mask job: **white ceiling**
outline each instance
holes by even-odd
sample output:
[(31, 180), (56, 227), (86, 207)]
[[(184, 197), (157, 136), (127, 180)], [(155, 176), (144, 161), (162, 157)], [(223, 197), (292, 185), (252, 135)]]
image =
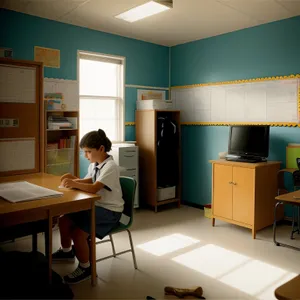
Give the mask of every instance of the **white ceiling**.
[(167, 46), (172, 46), (221, 34), (295, 16), (300, 15), (300, 0), (173, 0), (173, 9), (161, 13), (133, 23), (129, 23), (113, 17), (131, 8), (146, 2), (148, 0), (0, 0), (0, 6), (9, 9), (62, 22), (120, 35)]

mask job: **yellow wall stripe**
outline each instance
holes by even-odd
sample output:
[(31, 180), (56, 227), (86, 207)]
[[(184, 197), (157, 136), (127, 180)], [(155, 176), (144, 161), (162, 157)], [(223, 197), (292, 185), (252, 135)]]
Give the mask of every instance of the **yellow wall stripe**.
[[(219, 82), (214, 82), (197, 84), (180, 86), (174, 86), (170, 89), (184, 89), (201, 87), (208, 86), (226, 85), (231, 84), (236, 84), (256, 82), (271, 81), (278, 80), (295, 79), (300, 78), (300, 74), (293, 74), (285, 76), (277, 76), (257, 78), (240, 80), (229, 81)], [(296, 123), (279, 122), (275, 122), (253, 123), (254, 122), (249, 123), (221, 122), (220, 123), (216, 122), (184, 122), (180, 124), (182, 125), (215, 126), (219, 126), (242, 125), (252, 125), (257, 124), (274, 126), (279, 127), (300, 127), (300, 124)], [(297, 101), (298, 105), (298, 116), (300, 121), (300, 83), (298, 89), (298, 97)]]
[[(198, 84), (179, 86), (174, 86), (170, 89), (174, 89), (193, 88), (207, 86), (217, 85), (236, 84), (255, 82), (269, 81), (276, 80), (280, 80), (293, 79), (300, 78), (300, 74), (294, 75), (293, 74), (286, 76), (277, 76), (258, 78), (239, 80), (219, 82), (215, 82)], [(198, 126), (219, 126), (242, 125), (269, 125), (275, 127), (300, 127), (300, 124), (296, 123), (282, 122), (252, 122), (248, 123), (242, 122), (182, 122), (181, 125)], [(298, 105), (298, 116), (300, 121), (300, 83), (298, 89), (298, 97), (297, 101)], [(125, 122), (125, 126), (135, 126), (135, 122)]]
[(218, 82), (203, 83), (197, 84), (187, 85), (179, 86), (175, 86), (171, 87), (171, 89), (175, 89), (192, 88), (207, 86), (216, 85), (221, 85), (236, 84), (247, 83), (256, 82), (269, 81), (278, 80), (293, 79), (300, 78), (300, 74), (295, 74), (297, 75), (290, 74), (292, 75), (284, 76), (278, 76), (266, 77), (249, 79), (239, 80), (230, 81)]
[(244, 122), (181, 122), (181, 125), (200, 126), (222, 126), (241, 125), (269, 125), (275, 127), (300, 127), (300, 124), (296, 123), (291, 123), (283, 122), (285, 123), (279, 122), (248, 122), (250, 123)]
[[(283, 123), (277, 122), (267, 123), (269, 122), (261, 123), (263, 122), (253, 123), (254, 122), (247, 123), (239, 122), (241, 123), (227, 122), (229, 123), (221, 122), (181, 122), (180, 125), (187, 126), (222, 126), (241, 125), (269, 125), (275, 127), (300, 127), (300, 124), (296, 123)], [(125, 122), (125, 126), (135, 126), (135, 122)]]

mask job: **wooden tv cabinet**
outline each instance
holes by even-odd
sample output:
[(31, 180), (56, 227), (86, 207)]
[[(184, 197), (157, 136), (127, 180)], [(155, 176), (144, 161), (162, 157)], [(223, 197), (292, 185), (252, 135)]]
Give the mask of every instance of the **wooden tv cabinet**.
[[(244, 227), (252, 229), (252, 237), (255, 239), (257, 231), (272, 224), (274, 220), (274, 209), (278, 186), (277, 181), (277, 174), (280, 169), (280, 161), (272, 161), (256, 163), (235, 162), (223, 160), (211, 160), (212, 168), (212, 226), (215, 226), (215, 219), (217, 219)], [(278, 214), (278, 219), (283, 218), (283, 209)]]

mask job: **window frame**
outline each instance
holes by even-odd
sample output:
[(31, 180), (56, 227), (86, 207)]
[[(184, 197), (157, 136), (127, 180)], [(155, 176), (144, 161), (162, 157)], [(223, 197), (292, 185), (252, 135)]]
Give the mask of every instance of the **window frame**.
[[(118, 109), (119, 113), (119, 125), (117, 131), (119, 131), (119, 139), (115, 140), (110, 140), (115, 143), (126, 141), (125, 140), (125, 105), (126, 101), (125, 96), (125, 85), (126, 63), (126, 57), (122, 56), (101, 53), (99, 52), (94, 52), (82, 50), (77, 50), (77, 73), (79, 101), (79, 120), (81, 119), (80, 114), (80, 104), (81, 98), (93, 99), (102, 101), (100, 99), (107, 100), (115, 100), (119, 101)], [(99, 57), (99, 61), (105, 62), (105, 60), (113, 62), (114, 61), (120, 61), (121, 63), (122, 69), (121, 73), (122, 75), (120, 87), (120, 93), (121, 97), (107, 96), (103, 96), (81, 95), (80, 92), (80, 76), (79, 78), (80, 73), (79, 68), (80, 70), (80, 58), (87, 59), (89, 58), (83, 58), (84, 55), (96, 58)], [(79, 136), (81, 136), (80, 133), (79, 131)], [(93, 59), (96, 61), (98, 59)], [(94, 129), (97, 130), (97, 128)]]

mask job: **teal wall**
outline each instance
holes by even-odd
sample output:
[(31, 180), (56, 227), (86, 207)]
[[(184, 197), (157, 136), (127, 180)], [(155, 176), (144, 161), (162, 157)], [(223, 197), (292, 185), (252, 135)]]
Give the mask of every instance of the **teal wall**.
[(1, 46), (9, 47), (13, 48), (15, 59), (19, 59), (34, 60), (34, 46), (39, 46), (60, 49), (61, 59), (61, 66), (59, 69), (51, 68), (45, 68), (44, 76), (46, 77), (69, 79), (77, 79), (77, 50), (82, 50), (98, 52), (108, 54), (126, 56), (126, 84), (142, 85), (162, 87), (168, 87), (169, 82), (168, 78), (169, 70), (169, 48), (157, 45), (102, 32), (49, 20), (7, 10), (1, 10), (0, 21), (1, 29), (0, 42)]
[(299, 47), (300, 47), (300, 16), (284, 20), (242, 30), (177, 46), (171, 48), (171, 85), (173, 86), (241, 79), (245, 79), (270, 76), (295, 74), (300, 72)]
[[(34, 60), (34, 46), (39, 46), (58, 49), (60, 50), (61, 67), (57, 69), (44, 67), (44, 77), (68, 79), (77, 80), (77, 50), (82, 50), (122, 56), (126, 56), (126, 73), (125, 84), (136, 85), (163, 87), (169, 87), (169, 48), (150, 43), (80, 27), (53, 21), (7, 10), (0, 9), (0, 47), (8, 47), (13, 49), (13, 55), (15, 59)], [(125, 122), (135, 122), (134, 112), (136, 106), (137, 88), (126, 88)], [(135, 130), (134, 126), (126, 126), (125, 135), (125, 140), (135, 140)], [(87, 161), (81, 157), (81, 176), (86, 172)]]
[[(225, 81), (271, 76), (296, 74), (300, 73), (300, 61), (299, 57), (300, 41), (300, 16), (230, 33), (177, 46), (171, 48), (171, 80), (172, 86), (185, 85), (201, 83)], [(203, 205), (211, 202), (211, 166), (208, 161), (212, 159), (218, 159), (218, 152), (227, 151), (229, 127), (223, 126), (182, 126), (182, 142), (183, 200), (192, 203)], [(279, 160), (283, 162), (282, 167), (285, 167), (285, 146), (291, 142), (300, 142), (300, 128), (271, 127), (270, 136), (270, 160)]]

